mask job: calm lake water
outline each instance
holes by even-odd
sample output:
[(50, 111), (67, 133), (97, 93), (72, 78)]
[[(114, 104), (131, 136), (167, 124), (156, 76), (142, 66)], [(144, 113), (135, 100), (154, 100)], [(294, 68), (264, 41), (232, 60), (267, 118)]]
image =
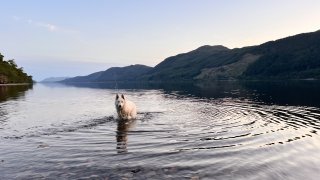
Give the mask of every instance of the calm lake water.
[[(146, 179), (320, 179), (320, 81), (268, 82), (250, 82), (220, 81), (215, 83), (191, 84), (118, 84), (118, 91), (113, 84), (75, 84), (71, 85), (55, 84), (38, 84), (31, 86), (0, 86), (0, 179)], [(135, 102), (138, 107), (138, 120), (125, 122), (117, 120), (114, 104), (114, 99), (117, 92), (123, 93), (129, 99)]]

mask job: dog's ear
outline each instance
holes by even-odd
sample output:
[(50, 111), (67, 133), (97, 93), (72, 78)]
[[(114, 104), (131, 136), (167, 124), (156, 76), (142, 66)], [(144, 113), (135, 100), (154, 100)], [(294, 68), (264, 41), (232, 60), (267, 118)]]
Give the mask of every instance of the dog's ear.
[(120, 98), (119, 97), (118, 93), (117, 95), (116, 93), (116, 99)]
[(124, 99), (125, 99), (124, 95), (122, 93), (121, 97)]

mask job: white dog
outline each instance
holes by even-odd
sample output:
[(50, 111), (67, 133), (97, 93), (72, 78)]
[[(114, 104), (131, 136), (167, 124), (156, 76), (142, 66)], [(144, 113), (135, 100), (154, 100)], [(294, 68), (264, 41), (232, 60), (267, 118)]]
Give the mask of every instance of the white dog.
[(136, 107), (136, 105), (132, 102), (126, 99), (122, 93), (121, 98), (118, 94), (116, 95), (115, 104), (118, 115), (119, 118), (124, 120), (135, 119), (137, 114)]

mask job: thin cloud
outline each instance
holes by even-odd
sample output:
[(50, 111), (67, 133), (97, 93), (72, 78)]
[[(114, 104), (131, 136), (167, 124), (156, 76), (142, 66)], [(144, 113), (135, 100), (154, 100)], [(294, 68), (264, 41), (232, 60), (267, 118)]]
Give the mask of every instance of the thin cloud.
[(57, 31), (61, 31), (61, 28), (60, 28), (55, 25), (48, 23), (36, 22), (35, 24), (36, 26), (45, 28), (49, 31), (52, 32)]
[(25, 19), (18, 16), (14, 16), (12, 17), (14, 21), (22, 21), (31, 25), (38, 27), (43, 28), (50, 32), (54, 32), (67, 33), (78, 33), (78, 31), (62, 27), (55, 25), (51, 23), (48, 23), (37, 21), (30, 19)]
[(17, 16), (13, 16), (12, 18), (16, 21), (20, 21), (21, 19), (21, 18)]

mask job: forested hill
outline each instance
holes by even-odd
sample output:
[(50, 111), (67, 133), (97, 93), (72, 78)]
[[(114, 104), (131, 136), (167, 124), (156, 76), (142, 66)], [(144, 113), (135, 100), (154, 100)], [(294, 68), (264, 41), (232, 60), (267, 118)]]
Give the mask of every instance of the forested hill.
[(26, 73), (24, 72), (22, 67), (18, 67), (14, 60), (9, 60), (7, 61), (2, 58), (4, 57), (0, 52), (0, 84), (19, 83), (33, 83), (32, 76), (30, 76)]
[(255, 46), (231, 49), (226, 48), (222, 46), (203, 46), (190, 52), (176, 55), (166, 59), (154, 67), (153, 70), (143, 76), (142, 79), (149, 80), (158, 80), (162, 81), (175, 80), (202, 80), (237, 79), (320, 79), (320, 31), (305, 33), (296, 35), (273, 41), (271, 41)]
[(316, 79), (320, 79), (320, 31), (315, 31), (317, 32), (299, 34), (297, 35), (273, 41), (268, 42), (256, 47), (252, 52), (252, 53), (260, 55), (260, 58), (255, 62), (251, 64), (243, 74), (244, 77), (249, 77), (257, 79), (268, 79), (272, 78), (291, 79), (305, 79), (309, 78)]

